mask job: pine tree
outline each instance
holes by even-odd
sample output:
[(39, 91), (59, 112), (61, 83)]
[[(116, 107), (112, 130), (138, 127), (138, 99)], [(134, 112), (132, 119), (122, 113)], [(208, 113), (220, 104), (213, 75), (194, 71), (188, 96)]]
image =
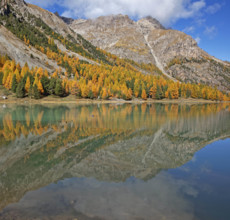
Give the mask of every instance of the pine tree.
[(26, 95), (25, 94), (24, 84), (22, 80), (18, 85), (16, 90), (16, 94), (17, 98), (22, 98)]
[(40, 81), (41, 81), (44, 91), (44, 93), (42, 94), (47, 95), (49, 94), (49, 87), (50, 81), (48, 77), (46, 76), (46, 72), (44, 76), (42, 76), (42, 77)]
[(39, 91), (37, 86), (36, 83), (33, 87), (33, 92), (32, 92), (34, 100), (35, 99), (40, 99), (41, 97), (40, 91)]
[(94, 95), (91, 89), (89, 92), (88, 98), (89, 97), (91, 99), (95, 98), (94, 97)]
[(29, 92), (28, 90), (28, 95), (30, 98), (34, 98), (33, 85), (30, 85)]
[(161, 100), (163, 96), (161, 87), (158, 85), (157, 86), (156, 95), (156, 99), (160, 100), (160, 98)]
[(55, 94), (56, 82), (57, 81), (56, 78), (51, 78), (48, 89), (49, 94)]
[(14, 74), (12, 81), (12, 88), (11, 88), (14, 93), (16, 93), (18, 83), (17, 82), (16, 74)]
[(3, 77), (4, 76), (3, 72), (0, 72), (0, 85), (2, 85)]
[(61, 80), (58, 80), (56, 84), (55, 91), (55, 95), (60, 96), (60, 97), (64, 95), (64, 90), (63, 89)]

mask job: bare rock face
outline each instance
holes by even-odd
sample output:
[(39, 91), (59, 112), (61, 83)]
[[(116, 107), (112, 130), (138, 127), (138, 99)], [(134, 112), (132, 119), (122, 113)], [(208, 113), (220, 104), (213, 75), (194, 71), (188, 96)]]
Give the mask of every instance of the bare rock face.
[(148, 34), (152, 31), (156, 29), (165, 29), (160, 23), (159, 21), (155, 19), (150, 16), (147, 17), (142, 19), (137, 22), (137, 25), (140, 27), (143, 34)]
[(6, 14), (9, 9), (8, 8), (8, 0), (1, 0), (0, 3), (0, 14)]
[[(216, 86), (221, 90), (230, 91), (230, 65), (211, 56), (200, 48), (198, 46), (196, 41), (190, 36), (182, 32), (174, 30), (167, 30), (155, 19), (151, 17), (144, 18), (136, 22), (131, 20), (128, 16), (121, 15), (113, 16), (106, 16), (91, 20), (76, 20), (70, 23), (70, 26), (75, 32), (80, 34), (96, 46), (108, 51), (113, 54), (117, 55), (122, 58), (128, 58), (140, 63), (153, 63), (169, 78), (173, 80), (178, 80), (183, 82), (198, 83), (204, 83), (212, 86)], [(179, 62), (174, 63), (176, 58)]]
[(24, 6), (25, 4), (24, 0), (14, 0), (15, 3), (19, 6)]
[(93, 44), (101, 48), (119, 56), (122, 58), (132, 59), (138, 62), (154, 63), (155, 62), (153, 58), (150, 53), (149, 49), (145, 42), (144, 37), (141, 32), (137, 30), (137, 26), (135, 22), (131, 20), (128, 16), (121, 15), (111, 16), (102, 16), (94, 20), (76, 20), (69, 25), (75, 32), (82, 35)]
[(6, 54), (17, 62), (19, 62), (22, 66), (27, 62), (30, 68), (38, 66), (48, 70), (49, 72), (54, 71), (57, 67), (58, 69), (57, 63), (49, 59), (42, 53), (33, 47), (28, 47), (28, 46), (24, 44), (24, 42), (19, 39), (4, 27), (0, 25), (0, 55), (4, 55)]

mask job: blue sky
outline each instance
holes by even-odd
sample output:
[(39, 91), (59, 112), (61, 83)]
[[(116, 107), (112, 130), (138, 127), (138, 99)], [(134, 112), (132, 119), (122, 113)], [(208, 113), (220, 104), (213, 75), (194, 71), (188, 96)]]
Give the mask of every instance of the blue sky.
[(199, 41), (198, 45), (210, 54), (220, 59), (230, 61), (230, 1), (224, 1), (210, 0), (206, 2), (210, 5), (219, 4), (218, 10), (209, 11), (207, 12), (204, 8), (204, 12), (197, 16), (193, 18), (185, 19), (181, 19), (172, 25), (173, 29), (181, 30), (190, 35)]
[(230, 45), (229, 41), (230, 37), (230, 1), (226, 0), (148, 0), (55, 0), (57, 1), (49, 0), (28, 0), (26, 1), (44, 8), (52, 12), (58, 11), (62, 15), (74, 18), (94, 18), (102, 15), (115, 14), (127, 14), (135, 20), (149, 15), (156, 18), (164, 25), (171, 28), (182, 31), (190, 35), (197, 40), (199, 46), (210, 54), (220, 59), (230, 61)]

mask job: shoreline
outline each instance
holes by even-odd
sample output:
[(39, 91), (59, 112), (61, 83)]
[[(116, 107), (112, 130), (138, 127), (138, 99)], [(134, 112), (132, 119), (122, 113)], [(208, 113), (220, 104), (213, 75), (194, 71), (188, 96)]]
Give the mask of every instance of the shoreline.
[(115, 99), (109, 100), (98, 100), (84, 99), (68, 98), (70, 97), (62, 98), (47, 97), (42, 99), (36, 100), (27, 98), (19, 99), (12, 99), (10, 98), (5, 100), (1, 99), (0, 104), (146, 104), (152, 104), (156, 103), (169, 104), (213, 104), (230, 103), (229, 101), (216, 101), (200, 99), (191, 99), (193, 98), (185, 99), (181, 98), (172, 100), (168, 99), (156, 100), (151, 99), (143, 100), (136, 99), (127, 101), (118, 99), (120, 100)]

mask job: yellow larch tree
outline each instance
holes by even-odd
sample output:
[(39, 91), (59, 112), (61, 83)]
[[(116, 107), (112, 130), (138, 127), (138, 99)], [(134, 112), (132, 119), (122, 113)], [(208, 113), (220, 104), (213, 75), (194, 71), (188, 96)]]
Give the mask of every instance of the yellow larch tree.
[(25, 90), (28, 94), (30, 87), (30, 77), (28, 75), (25, 86)]

